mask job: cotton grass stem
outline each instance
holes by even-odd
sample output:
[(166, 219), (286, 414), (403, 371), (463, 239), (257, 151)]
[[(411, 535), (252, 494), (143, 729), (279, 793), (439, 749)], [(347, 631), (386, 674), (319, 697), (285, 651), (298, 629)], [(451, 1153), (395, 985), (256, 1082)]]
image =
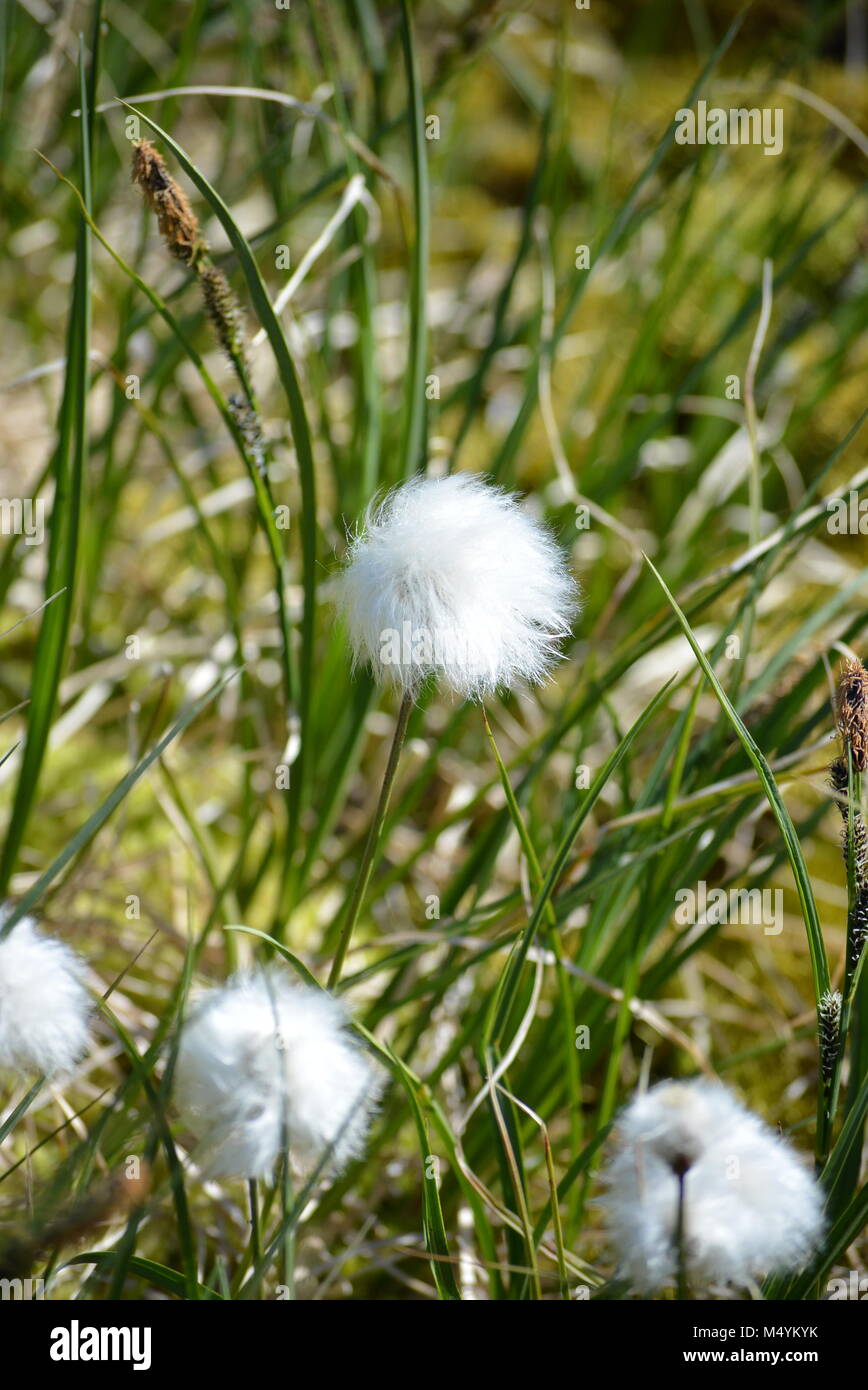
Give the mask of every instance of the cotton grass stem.
[(677, 1296), (679, 1301), (687, 1301), (689, 1297), (687, 1270), (686, 1239), (686, 1213), (685, 1190), (686, 1168), (680, 1168), (676, 1174), (678, 1181), (678, 1201), (675, 1238), (677, 1261)]
[(248, 1189), (250, 1220), (250, 1258), (254, 1268), (258, 1263), (261, 1257), (261, 1249), (258, 1192), (257, 1180), (252, 1178), (248, 1180)]
[(395, 730), (378, 802), (369, 831), (362, 859), (345, 916), (337, 949), (328, 978), (327, 987), (332, 990), (338, 985), (351, 939), (362, 908), (373, 870), (376, 854), (389, 804), (399, 761), (414, 703), (412, 694), (408, 691), (403, 695), (397, 718)]
[(294, 1227), (291, 1217), (293, 1206), (293, 1188), (288, 1147), (284, 1152), (281, 1168), (281, 1204), (283, 1220), (283, 1233), (281, 1243), (281, 1268), (282, 1282), (288, 1301), (295, 1301), (295, 1236)]

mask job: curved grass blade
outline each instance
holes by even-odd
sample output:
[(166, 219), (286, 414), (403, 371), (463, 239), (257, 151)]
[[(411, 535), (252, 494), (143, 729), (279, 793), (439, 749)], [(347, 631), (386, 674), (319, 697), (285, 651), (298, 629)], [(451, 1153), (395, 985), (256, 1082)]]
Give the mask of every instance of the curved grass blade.
[(405, 417), (402, 450), (405, 478), (425, 468), (425, 377), (427, 346), (427, 323), (426, 304), (430, 225), (430, 204), (422, 86), (415, 49), (408, 0), (401, 0), (401, 35), (408, 90), (408, 110), (412, 151), (415, 232), (410, 279), (410, 338), (405, 403)]
[(18, 1104), (13, 1109), (2, 1124), (0, 1124), (0, 1143), (2, 1143), (15, 1126), (20, 1118), (25, 1114), (42, 1089), (45, 1083), (45, 1076), (40, 1076)]
[[(155, 1261), (139, 1256), (133, 1256), (129, 1261), (129, 1270), (163, 1293), (182, 1299), (188, 1297), (188, 1284), (183, 1274)], [(90, 1251), (68, 1258), (59, 1269), (77, 1265), (91, 1264), (99, 1268), (112, 1269), (117, 1259), (116, 1251)], [(203, 1300), (221, 1300), (223, 1295), (206, 1285), (197, 1282), (198, 1297)]]
[(263, 931), (243, 925), (232, 924), (224, 927), (224, 931), (239, 932), (253, 936), (265, 941), (287, 960), (287, 961), (305, 983), (318, 989), (322, 988), (320, 983), (301, 961), (285, 945), (274, 937)]

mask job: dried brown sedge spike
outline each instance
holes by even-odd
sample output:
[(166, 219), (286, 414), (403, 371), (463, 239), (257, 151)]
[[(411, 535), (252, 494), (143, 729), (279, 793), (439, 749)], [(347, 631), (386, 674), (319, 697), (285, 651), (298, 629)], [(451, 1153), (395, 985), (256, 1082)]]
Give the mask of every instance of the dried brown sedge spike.
[(160, 232), (169, 251), (177, 259), (188, 265), (194, 263), (199, 254), (208, 248), (202, 238), (198, 221), (183, 191), (170, 175), (162, 159), (150, 141), (143, 140), (134, 144), (132, 160), (132, 179), (142, 190), (148, 206), (156, 216)]
[(859, 661), (847, 658), (842, 665), (837, 692), (837, 709), (838, 727), (845, 745), (851, 749), (853, 767), (861, 772), (868, 768), (868, 673)]

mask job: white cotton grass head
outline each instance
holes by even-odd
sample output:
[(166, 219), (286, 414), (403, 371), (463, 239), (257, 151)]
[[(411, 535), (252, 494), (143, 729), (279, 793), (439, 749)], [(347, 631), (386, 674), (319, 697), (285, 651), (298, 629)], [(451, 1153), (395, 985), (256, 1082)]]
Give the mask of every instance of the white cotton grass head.
[(371, 1117), (382, 1088), (382, 1076), (349, 1032), (347, 1014), (339, 1001), (323, 991), (294, 983), (285, 970), (278, 967), (232, 977), (225, 986), (208, 991), (193, 1008), (181, 1034), (174, 1079), (176, 1108), (201, 1144), (196, 1158), (207, 1177), (262, 1177), (270, 1174), (287, 1138), (291, 1157), (304, 1169), (336, 1172), (363, 1152)]
[[(71, 1071), (87, 1051), (91, 1008), (89, 996), (83, 980), (84, 965), (74, 951), (64, 943), (40, 931), (32, 918), (25, 916), (0, 940), (0, 1067), (25, 1075), (57, 1076)], [(0, 926), (7, 919), (9, 910), (5, 906), (0, 909)]]
[(674, 1284), (677, 1276), (676, 1234), (679, 1197), (679, 1172), (684, 1174), (685, 1255), (689, 1282), (695, 1287), (735, 1285), (745, 1288), (760, 1275), (798, 1269), (810, 1259), (823, 1231), (823, 1199), (819, 1187), (793, 1150), (719, 1082), (697, 1080), (686, 1082), (664, 1082), (635, 1098), (619, 1116), (613, 1153), (604, 1176), (609, 1235), (619, 1259), (619, 1272), (639, 1293), (648, 1294)]
[(377, 678), (411, 693), (432, 673), (461, 698), (479, 698), (520, 682), (539, 683), (545, 679), (560, 656), (560, 647), (578, 607), (577, 590), (561, 550), (544, 527), (524, 509), (517, 498), (476, 475), (460, 473), (438, 478), (418, 478), (401, 485), (369, 509), (361, 529), (351, 542), (347, 564), (337, 583), (337, 603), (347, 625), (356, 663), (370, 664)]

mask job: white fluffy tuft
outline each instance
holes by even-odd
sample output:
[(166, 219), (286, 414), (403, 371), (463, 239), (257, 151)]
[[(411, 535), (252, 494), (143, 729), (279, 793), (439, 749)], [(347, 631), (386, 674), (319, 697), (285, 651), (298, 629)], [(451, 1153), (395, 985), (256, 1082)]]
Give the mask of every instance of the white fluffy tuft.
[[(33, 919), (24, 916), (0, 942), (0, 1066), (27, 1075), (39, 1073), (51, 1076), (71, 1071), (87, 1050), (89, 1028), (90, 1000), (82, 979), (83, 967), (79, 957), (65, 944), (40, 932)], [(4, 906), (0, 911), (0, 925), (9, 913)]]
[(175, 1099), (179, 1110), (202, 1145), (201, 1164), (210, 1177), (260, 1177), (269, 1174), (282, 1148), (285, 1122), (291, 1154), (302, 1166), (313, 1168), (323, 1161), (334, 1172), (362, 1153), (372, 1112), (382, 1088), (382, 1079), (347, 1029), (347, 1015), (341, 1003), (322, 991), (293, 984), (278, 967), (254, 974), (237, 974), (224, 986), (206, 993), (183, 1028), (175, 1075)]
[(461, 698), (479, 698), (520, 681), (541, 683), (559, 658), (559, 646), (577, 609), (577, 590), (562, 553), (545, 528), (520, 507), (518, 499), (475, 475), (461, 473), (441, 478), (417, 478), (397, 488), (368, 511), (362, 531), (351, 543), (347, 565), (338, 582), (337, 602), (347, 624), (356, 662), (370, 663), (377, 677), (410, 692), (434, 672)]
[(664, 1082), (634, 1099), (620, 1115), (614, 1152), (604, 1177), (610, 1234), (623, 1274), (640, 1293), (654, 1292), (675, 1282), (678, 1259), (674, 1248), (678, 1201), (677, 1167), (684, 1168), (686, 1255), (691, 1283), (707, 1288), (718, 1283), (745, 1286), (759, 1275), (799, 1268), (809, 1259), (823, 1232), (823, 1200), (819, 1187), (791, 1148), (719, 1083), (700, 1080), (688, 1082)]

